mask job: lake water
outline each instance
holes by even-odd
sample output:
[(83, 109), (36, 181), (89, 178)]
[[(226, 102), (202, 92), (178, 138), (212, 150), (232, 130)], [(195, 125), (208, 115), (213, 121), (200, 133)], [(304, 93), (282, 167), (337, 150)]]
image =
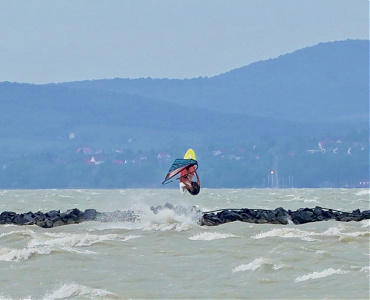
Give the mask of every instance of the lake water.
[(165, 210), (156, 215), (149, 208), (167, 203), (187, 207), (194, 206), (203, 211), (227, 208), (293, 209), (318, 206), (345, 211), (369, 209), (369, 189), (203, 189), (198, 196), (183, 195), (176, 189), (160, 189), (156, 190), (134, 189), (123, 190), (0, 190), (0, 211), (10, 211), (21, 212), (95, 208), (99, 212), (126, 210), (140, 211), (142, 216), (139, 222), (87, 222), (48, 229), (31, 226), (0, 225), (0, 299), (179, 299), (190, 298), (213, 299), (283, 299), (369, 299), (369, 220), (344, 223), (331, 220), (301, 225), (254, 224), (235, 222), (213, 227), (199, 226), (192, 215), (175, 215), (173, 211)]

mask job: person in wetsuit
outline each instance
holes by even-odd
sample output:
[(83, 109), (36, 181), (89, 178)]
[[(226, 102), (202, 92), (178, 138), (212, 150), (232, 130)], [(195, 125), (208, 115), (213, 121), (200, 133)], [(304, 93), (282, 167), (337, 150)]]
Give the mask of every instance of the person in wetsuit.
[[(200, 179), (195, 169), (194, 171), (190, 172), (187, 174), (179, 178), (180, 182), (184, 185), (183, 189), (185, 189), (192, 195), (197, 195), (200, 191)], [(193, 180), (194, 174), (196, 175), (197, 180), (195, 183)]]

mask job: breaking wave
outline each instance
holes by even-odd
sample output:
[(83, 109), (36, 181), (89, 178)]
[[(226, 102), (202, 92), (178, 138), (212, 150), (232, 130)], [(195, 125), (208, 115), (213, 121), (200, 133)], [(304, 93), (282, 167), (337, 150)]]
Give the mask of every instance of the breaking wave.
[(209, 232), (205, 232), (193, 236), (188, 239), (191, 240), (198, 241), (200, 240), (205, 241), (216, 240), (220, 239), (233, 238), (238, 237), (238, 236), (228, 233)]
[(64, 284), (62, 285), (54, 291), (50, 293), (45, 294), (44, 299), (56, 300), (57, 299), (83, 298), (94, 299), (98, 298), (107, 299), (119, 299), (118, 295), (116, 295), (104, 289), (96, 289), (74, 283), (70, 283), (68, 284)]
[(253, 239), (260, 239), (270, 237), (294, 238), (298, 238), (305, 241), (315, 241), (316, 239), (310, 237), (313, 235), (320, 235), (320, 234), (312, 232), (301, 230), (294, 228), (282, 228), (276, 229), (276, 228), (266, 232), (262, 232), (256, 235), (252, 236)]
[[(64, 251), (74, 253), (92, 254), (96, 252), (84, 248), (95, 244), (107, 241), (115, 241), (124, 242), (140, 236), (131, 235), (127, 236), (116, 234), (110, 234), (100, 235), (87, 233), (85, 234), (63, 233), (54, 233), (46, 232), (39, 235), (29, 229), (26, 233), (33, 237), (23, 249), (14, 249), (6, 247), (0, 247), (0, 261), (22, 261), (38, 255), (47, 255), (57, 251)], [(18, 232), (11, 232), (7, 234), (20, 233)]]
[(297, 283), (309, 280), (318, 279), (330, 276), (337, 274), (341, 275), (344, 274), (348, 273), (348, 271), (344, 271), (339, 269), (328, 268), (321, 272), (313, 272), (306, 275), (301, 276), (296, 278), (295, 283)]
[(362, 190), (356, 193), (357, 196), (369, 195), (370, 193), (370, 189), (364, 189), (366, 190)]
[[(318, 237), (323, 236), (334, 237), (338, 237), (340, 241), (345, 242), (353, 240), (357, 237), (366, 236), (370, 235), (369, 231), (343, 232), (347, 228), (342, 223), (337, 226), (331, 227), (325, 231), (321, 233), (310, 231), (300, 230), (296, 228), (275, 228), (271, 230), (254, 235), (251, 239), (259, 239), (275, 237), (284, 238), (298, 238), (304, 241), (312, 242), (313, 241), (319, 241)], [(367, 227), (366, 223), (365, 221), (361, 227)]]
[(252, 271), (252, 272), (257, 270), (263, 267), (264, 266), (268, 266), (272, 267), (275, 271), (280, 269), (284, 267), (287, 267), (283, 264), (275, 264), (271, 259), (260, 257), (251, 262), (252, 263), (244, 264), (240, 265), (234, 268), (233, 268), (232, 272), (234, 273), (239, 272)]

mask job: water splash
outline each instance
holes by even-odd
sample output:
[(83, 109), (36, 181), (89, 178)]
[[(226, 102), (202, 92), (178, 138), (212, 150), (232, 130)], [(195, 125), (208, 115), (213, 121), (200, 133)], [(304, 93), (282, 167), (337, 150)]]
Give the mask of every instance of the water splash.
[(44, 299), (51, 299), (49, 300), (76, 298), (83, 298), (94, 299), (98, 298), (107, 299), (119, 299), (118, 295), (115, 294), (104, 289), (96, 289), (75, 283), (62, 284), (58, 289), (49, 294), (45, 294)]

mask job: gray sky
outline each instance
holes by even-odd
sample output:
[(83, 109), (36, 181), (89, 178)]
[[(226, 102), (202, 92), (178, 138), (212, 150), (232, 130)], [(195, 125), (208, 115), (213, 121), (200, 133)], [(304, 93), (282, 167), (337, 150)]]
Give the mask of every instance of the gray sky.
[(257, 61), (275, 57), (302, 48), (324, 42), (349, 39), (369, 39), (369, 0), (102, 0), (0, 0), (0, 81), (9, 81), (35, 83), (43, 83), (120, 77), (125, 78), (151, 77), (156, 78), (189, 78), (203, 76), (213, 76)]

